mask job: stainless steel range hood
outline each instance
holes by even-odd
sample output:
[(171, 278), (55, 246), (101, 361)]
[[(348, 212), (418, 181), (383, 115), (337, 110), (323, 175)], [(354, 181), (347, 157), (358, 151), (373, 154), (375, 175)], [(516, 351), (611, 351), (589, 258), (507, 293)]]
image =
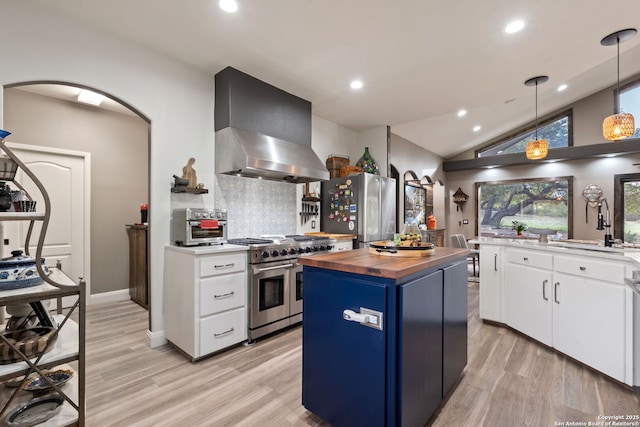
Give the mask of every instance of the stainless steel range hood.
[(257, 133), (232, 127), (228, 127), (215, 132), (215, 138), (216, 150), (215, 155), (216, 173), (229, 174), (248, 177), (257, 177), (265, 179), (296, 183), (329, 180), (329, 173), (325, 166), (310, 147)]
[(295, 183), (329, 180), (329, 172), (311, 147), (311, 103), (231, 67), (227, 67), (215, 75), (215, 172), (219, 174), (229, 174)]

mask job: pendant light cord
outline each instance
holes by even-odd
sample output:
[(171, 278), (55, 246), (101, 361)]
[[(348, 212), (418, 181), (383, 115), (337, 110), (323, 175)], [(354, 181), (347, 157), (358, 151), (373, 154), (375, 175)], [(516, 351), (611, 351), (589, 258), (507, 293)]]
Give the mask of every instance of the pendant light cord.
[(619, 73), (620, 67), (620, 55), (619, 51), (620, 41), (620, 37), (619, 34), (616, 38), (617, 52), (617, 98), (615, 104), (615, 113), (618, 114), (620, 113), (620, 71)]
[(538, 140), (538, 136), (537, 132), (538, 128), (537, 120), (538, 110), (538, 92), (537, 88), (538, 86), (538, 82), (536, 79), (535, 86), (535, 138), (536, 142)]

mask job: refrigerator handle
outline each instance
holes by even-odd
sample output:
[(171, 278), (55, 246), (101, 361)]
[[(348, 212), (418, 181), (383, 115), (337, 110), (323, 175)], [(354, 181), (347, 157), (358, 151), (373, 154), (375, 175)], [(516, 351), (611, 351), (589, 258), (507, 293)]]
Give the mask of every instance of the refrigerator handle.
[(373, 310), (361, 307), (359, 313), (349, 309), (345, 309), (342, 314), (344, 320), (360, 323), (362, 325), (371, 327), (379, 330), (383, 330), (382, 322), (383, 318), (383, 313)]

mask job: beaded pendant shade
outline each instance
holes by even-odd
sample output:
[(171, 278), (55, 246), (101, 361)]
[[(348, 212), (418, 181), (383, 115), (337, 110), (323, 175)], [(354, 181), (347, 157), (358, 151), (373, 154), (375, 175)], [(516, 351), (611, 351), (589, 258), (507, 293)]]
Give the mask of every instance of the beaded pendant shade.
[(620, 86), (619, 68), (620, 70), (620, 57), (619, 44), (633, 37), (637, 33), (636, 29), (626, 29), (615, 32), (605, 37), (601, 40), (601, 45), (606, 46), (617, 45), (617, 89), (618, 101), (616, 104), (616, 110), (614, 114), (605, 118), (602, 125), (603, 132), (603, 136), (606, 140), (615, 141), (623, 139), (632, 136), (635, 132), (635, 123), (633, 115), (629, 113), (618, 112), (617, 106), (619, 105)]
[(548, 80), (548, 76), (536, 76), (525, 81), (525, 86), (535, 86), (536, 90), (535, 99), (535, 139), (527, 143), (525, 154), (528, 159), (533, 160), (538, 160), (547, 157), (548, 153), (548, 142), (545, 140), (539, 140), (537, 133), (538, 128), (537, 119), (537, 90), (538, 84), (542, 84)]

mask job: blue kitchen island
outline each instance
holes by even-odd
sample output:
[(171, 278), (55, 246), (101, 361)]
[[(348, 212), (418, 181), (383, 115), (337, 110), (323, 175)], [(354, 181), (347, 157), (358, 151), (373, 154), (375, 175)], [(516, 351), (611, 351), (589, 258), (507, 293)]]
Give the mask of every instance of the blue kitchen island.
[(302, 402), (305, 408), (336, 427), (349, 426), (424, 426), (458, 379), (467, 362), (467, 249), (437, 247), (432, 255), (417, 257), (399, 257), (378, 254), (369, 248), (299, 258), (299, 263), (304, 265)]

